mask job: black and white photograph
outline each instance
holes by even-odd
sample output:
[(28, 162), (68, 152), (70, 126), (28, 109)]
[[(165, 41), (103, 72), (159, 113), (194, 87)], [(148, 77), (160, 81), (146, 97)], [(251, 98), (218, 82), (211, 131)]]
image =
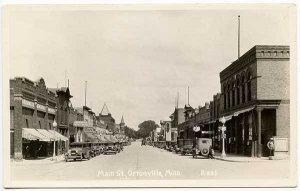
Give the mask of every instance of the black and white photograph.
[(224, 4), (106, 5), (45, 5), (19, 5), (2, 6), (3, 104), (3, 137), (4, 187), (9, 188), (122, 187), (297, 187), (296, 154), (297, 150), (296, 97), (296, 4)]

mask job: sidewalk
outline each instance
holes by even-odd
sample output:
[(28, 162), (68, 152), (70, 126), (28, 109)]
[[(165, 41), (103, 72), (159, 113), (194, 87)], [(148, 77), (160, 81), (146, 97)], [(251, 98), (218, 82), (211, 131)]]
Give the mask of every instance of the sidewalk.
[(221, 153), (219, 152), (215, 152), (215, 159), (218, 160), (226, 161), (231, 162), (264, 162), (273, 161), (268, 159), (270, 158), (268, 157), (260, 157), (262, 158), (251, 157), (240, 155), (230, 154), (226, 154), (226, 157), (225, 158), (221, 158)]
[(11, 163), (15, 165), (34, 165), (45, 164), (49, 164), (61, 162), (64, 162), (64, 155), (62, 154), (63, 155), (59, 155), (54, 158), (54, 161), (52, 157), (50, 157), (42, 159), (24, 159), (20, 161), (17, 161), (13, 159), (11, 159)]

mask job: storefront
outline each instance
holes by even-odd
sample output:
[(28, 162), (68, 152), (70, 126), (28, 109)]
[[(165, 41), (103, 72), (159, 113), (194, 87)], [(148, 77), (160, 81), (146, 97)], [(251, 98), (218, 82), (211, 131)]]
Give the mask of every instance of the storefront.
[(22, 151), (24, 160), (25, 159), (31, 159), (36, 158), (34, 159), (49, 157), (53, 155), (54, 145), (54, 140), (56, 145), (55, 154), (58, 155), (63, 153), (66, 147), (66, 143), (68, 140), (68, 138), (64, 136), (53, 130), (38, 129), (28, 128), (23, 128), (22, 131), (22, 145), (23, 151)]

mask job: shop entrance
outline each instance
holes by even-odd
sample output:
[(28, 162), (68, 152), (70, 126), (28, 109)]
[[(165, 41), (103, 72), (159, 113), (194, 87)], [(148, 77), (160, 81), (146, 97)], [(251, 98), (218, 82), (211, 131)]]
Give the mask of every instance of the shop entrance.
[(275, 136), (276, 134), (276, 109), (264, 109), (262, 112), (262, 123), (261, 125), (262, 129), (261, 136), (262, 152), (262, 156), (266, 156), (265, 157), (269, 156), (270, 153), (268, 148), (267, 145), (267, 144), (271, 137)]

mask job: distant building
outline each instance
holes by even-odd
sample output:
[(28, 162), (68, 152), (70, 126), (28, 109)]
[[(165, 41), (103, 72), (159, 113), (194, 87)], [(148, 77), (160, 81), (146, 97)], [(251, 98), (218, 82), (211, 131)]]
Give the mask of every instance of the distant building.
[(113, 132), (114, 132), (115, 128), (115, 120), (112, 116), (108, 109), (107, 105), (105, 103), (101, 111), (101, 112), (98, 117), (99, 122), (100, 121), (103, 121), (105, 124), (105, 128), (110, 131)]
[[(205, 103), (205, 106), (196, 108), (192, 108), (190, 105), (186, 105), (185, 108), (185, 121), (182, 123), (178, 124), (179, 139), (194, 139), (195, 137), (200, 138), (208, 138), (212, 136), (213, 135), (209, 135), (213, 132), (209, 129), (210, 116), (210, 112), (209, 103)], [(200, 130), (196, 133), (193, 128), (195, 127), (196, 126), (200, 127)]]
[(169, 116), (171, 120), (171, 141), (173, 142), (177, 141), (178, 136), (179, 134), (178, 129), (178, 125), (184, 122), (185, 120), (185, 112), (184, 114), (185, 109), (183, 108), (175, 108), (175, 111)]

